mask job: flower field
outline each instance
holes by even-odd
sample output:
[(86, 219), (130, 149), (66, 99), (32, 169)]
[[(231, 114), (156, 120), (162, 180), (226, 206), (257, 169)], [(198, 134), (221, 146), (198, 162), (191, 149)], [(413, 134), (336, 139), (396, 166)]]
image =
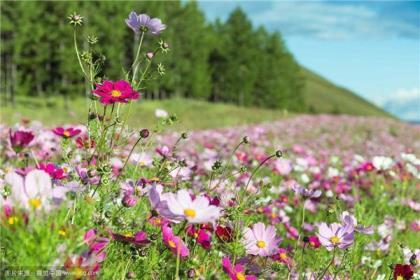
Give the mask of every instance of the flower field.
[[(416, 259), (419, 224), (418, 216), (419, 160), (415, 155), (420, 151), (420, 128), (390, 120), (356, 117), (302, 116), (282, 121), (250, 126), (192, 132), (188, 135), (172, 132), (164, 132), (141, 136), (137, 133), (128, 134), (126, 143), (117, 149), (110, 160), (109, 173), (105, 173), (93, 162), (86, 164), (84, 155), (95, 150), (95, 143), (86, 141), (86, 128), (82, 126), (56, 129), (45, 128), (37, 122), (1, 128), (2, 149), (2, 187), (4, 194), (2, 220), (2, 245), (5, 249), (4, 265), (15, 267), (39, 267), (65, 271), (74, 276), (91, 274), (100, 278), (129, 277), (139, 279), (204, 278), (225, 278), (238, 279), (242, 277), (266, 279), (297, 279), (300, 272), (308, 279), (371, 279), (387, 279), (396, 264), (407, 265), (414, 271), (416, 265), (409, 265)], [(123, 170), (123, 165), (136, 139), (142, 140)]]
[[(168, 45), (160, 40), (155, 52), (141, 52), (143, 37), (159, 35), (166, 27), (159, 19), (132, 12), (125, 23), (141, 37), (136, 58), (125, 79), (114, 81), (99, 78), (98, 64), (88, 55), (80, 55), (75, 38), (76, 53), (84, 76), (91, 89), (86, 125), (72, 124), (60, 127), (47, 127), (34, 120), (25, 120), (13, 126), (0, 125), (0, 157), (2, 276), (13, 278), (25, 277), (84, 279), (395, 279), (419, 279), (418, 271), (419, 249), (420, 127), (382, 118), (316, 115), (304, 115), (254, 125), (186, 132), (170, 129), (178, 118), (163, 110), (156, 110), (156, 127), (131, 128), (127, 125), (132, 103), (141, 98), (141, 92), (151, 61), (168, 50)], [(75, 14), (68, 17), (74, 28), (74, 39), (84, 19)], [(161, 64), (156, 70), (162, 75), (165, 68)]]

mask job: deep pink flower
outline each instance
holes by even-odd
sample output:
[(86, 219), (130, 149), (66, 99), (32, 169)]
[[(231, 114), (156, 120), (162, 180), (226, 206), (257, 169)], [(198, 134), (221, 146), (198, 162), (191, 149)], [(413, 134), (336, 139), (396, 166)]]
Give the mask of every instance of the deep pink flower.
[(64, 138), (71, 138), (81, 133), (81, 131), (80, 129), (68, 128), (58, 127), (52, 130), (55, 134)]
[(257, 278), (256, 276), (250, 275), (246, 275), (243, 266), (237, 263), (234, 267), (228, 257), (223, 257), (222, 260), (222, 265), (223, 269), (228, 276), (229, 276), (231, 280), (256, 280)]
[(308, 237), (308, 243), (312, 248), (316, 248), (315, 249), (320, 247), (321, 245), (321, 244), (317, 236), (313, 235), (315, 236), (312, 236)]
[(38, 167), (38, 169), (42, 170), (49, 174), (53, 179), (60, 180), (66, 177), (66, 176), (63, 169), (57, 166), (53, 163), (40, 163)]
[(288, 256), (289, 251), (287, 249), (283, 248), (278, 248), (277, 253), (272, 256), (271, 256), (274, 260), (279, 261), (285, 264), (289, 267), (292, 263), (292, 261), (291, 257)]
[(162, 229), (162, 235), (163, 241), (168, 248), (176, 255), (180, 254), (180, 257), (184, 258), (188, 256), (189, 255), (189, 251), (188, 247), (184, 244), (181, 238), (173, 234), (173, 232), (171, 228), (165, 224), (164, 224), (161, 229)]
[(187, 230), (187, 234), (192, 237), (196, 240), (198, 244), (200, 244), (203, 248), (207, 250), (211, 248), (211, 235), (206, 229), (200, 228), (196, 228), (195, 226), (191, 225), (189, 225), (186, 230)]
[(34, 134), (31, 133), (33, 132), (19, 130), (14, 132), (13, 134), (11, 130), (10, 129), (9, 134), (10, 142), (13, 150), (17, 153), (18, 153), (28, 146), (34, 138)]
[(86, 232), (86, 233), (84, 237), (84, 241), (89, 247), (91, 251), (96, 253), (97, 254), (103, 251), (103, 250), (108, 244), (110, 239), (97, 235), (97, 231), (95, 229), (91, 229)]
[(127, 81), (121, 80), (114, 82), (109, 80), (105, 80), (102, 84), (98, 84), (92, 93), (100, 97), (100, 102), (105, 105), (119, 102), (120, 103), (126, 103), (130, 100), (137, 100), (140, 96), (138, 92), (135, 91)]
[(129, 243), (134, 245), (136, 246), (140, 246), (145, 244), (150, 243), (150, 242), (147, 237), (147, 235), (144, 231), (140, 231), (138, 232), (132, 236), (133, 235), (128, 235), (113, 233), (114, 232), (111, 233), (114, 240), (125, 243)]

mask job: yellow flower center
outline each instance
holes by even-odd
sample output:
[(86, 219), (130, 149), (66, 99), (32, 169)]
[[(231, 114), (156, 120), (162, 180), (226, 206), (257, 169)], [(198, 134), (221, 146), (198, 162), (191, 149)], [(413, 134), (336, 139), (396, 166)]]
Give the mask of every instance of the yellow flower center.
[(188, 208), (184, 210), (184, 215), (188, 217), (193, 218), (196, 216), (196, 211), (194, 209)]
[(112, 90), (111, 93), (112, 97), (117, 97), (121, 96), (121, 92), (117, 90)]
[(258, 241), (257, 242), (257, 247), (262, 248), (263, 248), (267, 245), (266, 244), (264, 241), (260, 240)]
[(80, 279), (85, 275), (85, 271), (79, 267), (77, 267), (73, 269), (73, 272), (76, 278), (76, 279)]
[(398, 275), (396, 279), (397, 280), (404, 280), (404, 278), (400, 275)]
[(281, 260), (285, 260), (287, 257), (286, 253), (280, 253), (279, 256)]
[(41, 205), (41, 200), (39, 199), (29, 199), (28, 203), (34, 208), (36, 209), (40, 207)]
[(339, 243), (340, 242), (340, 238), (338, 236), (334, 236), (330, 238), (330, 241), (335, 245)]
[(66, 137), (70, 137), (71, 135), (69, 131), (65, 130), (63, 133), (64, 136)]
[(138, 164), (140, 166), (144, 166), (147, 164), (143, 161), (139, 161)]
[(58, 234), (62, 236), (65, 236), (66, 235), (66, 231), (62, 229), (58, 231)]
[(12, 225), (18, 222), (18, 218), (16, 216), (12, 216), (8, 218), (8, 222), (11, 226)]
[(246, 278), (244, 274), (245, 273), (240, 272), (236, 274), (236, 278), (239, 280), (245, 280)]
[(171, 248), (176, 248), (176, 244), (171, 240), (170, 241), (169, 239), (168, 244)]

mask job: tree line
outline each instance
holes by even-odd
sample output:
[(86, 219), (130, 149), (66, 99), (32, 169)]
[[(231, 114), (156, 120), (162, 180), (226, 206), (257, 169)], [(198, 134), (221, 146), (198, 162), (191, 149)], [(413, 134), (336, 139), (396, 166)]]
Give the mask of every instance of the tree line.
[[(82, 48), (87, 46), (82, 39), (93, 33), (98, 37), (97, 51), (105, 56), (103, 76), (115, 80), (124, 76), (124, 70), (130, 67), (138, 41), (132, 30), (125, 26), (124, 20), (132, 10), (160, 18), (168, 27), (161, 36), (170, 45), (170, 53), (156, 60), (165, 66), (167, 74), (162, 80), (152, 76), (148, 79), (142, 94), (146, 99), (160, 99), (174, 97), (184, 97), (219, 102), (227, 102), (245, 106), (257, 106), (295, 111), (305, 110), (302, 92), (304, 82), (298, 65), (293, 56), (288, 50), (279, 32), (269, 32), (263, 27), (255, 27), (240, 8), (235, 9), (226, 21), (208, 22), (196, 2), (169, 1), (171, 2), (88, 1), (32, 2), (18, 1), (20, 2), (2, 2), (1, 7), (1, 92), (3, 102), (14, 102), (17, 95), (42, 97), (48, 101), (49, 97), (59, 95), (66, 99), (83, 95), (84, 85), (79, 69), (73, 46), (72, 28), (67, 22), (67, 16), (75, 11), (86, 18), (79, 44)], [(149, 38), (143, 48), (152, 50), (160, 38)], [(155, 63), (151, 67), (158, 67)]]

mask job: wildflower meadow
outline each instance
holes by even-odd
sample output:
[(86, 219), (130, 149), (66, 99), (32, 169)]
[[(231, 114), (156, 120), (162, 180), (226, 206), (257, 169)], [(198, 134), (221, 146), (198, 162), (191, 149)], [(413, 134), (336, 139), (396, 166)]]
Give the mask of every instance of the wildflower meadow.
[[(139, 38), (131, 65), (118, 80), (108, 80), (103, 56), (92, 47), (102, 44), (93, 34), (81, 40), (80, 34), (89, 22), (81, 15), (74, 13), (67, 18), (73, 32), (68, 34), (74, 39), (74, 60), (88, 89), (85, 97), (87, 108), (85, 123), (48, 127), (35, 120), (26, 120), (14, 125), (0, 124), (1, 256), (1, 279), (35, 278), (58, 279), (231, 279), (235, 280), (268, 279), (394, 279), (398, 280), (419, 279), (420, 183), (420, 127), (389, 118), (321, 115), (296, 115), (281, 120), (249, 125), (194, 131), (178, 131), (173, 128), (175, 123), (183, 121), (173, 114), (162, 109), (156, 110), (156, 124), (149, 127), (130, 127), (127, 120), (137, 117), (133, 104), (140, 102), (150, 80), (154, 82), (171, 73), (165, 69), (164, 57), (171, 55), (171, 48), (162, 35), (172, 28), (163, 19), (133, 11), (113, 29), (128, 28)], [(144, 42), (152, 39), (155, 44), (144, 48)]]

